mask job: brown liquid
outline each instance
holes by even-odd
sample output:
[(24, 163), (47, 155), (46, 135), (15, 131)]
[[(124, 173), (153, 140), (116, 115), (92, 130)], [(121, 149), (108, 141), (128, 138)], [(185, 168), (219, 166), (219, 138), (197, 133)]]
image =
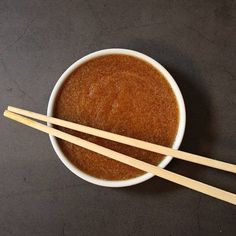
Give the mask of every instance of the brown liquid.
[[(54, 115), (59, 118), (78, 123), (119, 134), (171, 147), (174, 141), (178, 127), (179, 119), (179, 112), (177, 102), (174, 94), (170, 86), (159, 71), (149, 64), (141, 60), (134, 57), (122, 55), (108, 55), (91, 60), (77, 68), (68, 78), (63, 85), (56, 102), (54, 111)], [(102, 179), (113, 180), (122, 180), (136, 177), (145, 173), (137, 169), (113, 160), (62, 140), (58, 140), (60, 146), (66, 157), (76, 166), (81, 170), (91, 175)], [(163, 156), (158, 154), (117, 143), (63, 128), (57, 127), (61, 130), (135, 158), (156, 165), (163, 159)]]

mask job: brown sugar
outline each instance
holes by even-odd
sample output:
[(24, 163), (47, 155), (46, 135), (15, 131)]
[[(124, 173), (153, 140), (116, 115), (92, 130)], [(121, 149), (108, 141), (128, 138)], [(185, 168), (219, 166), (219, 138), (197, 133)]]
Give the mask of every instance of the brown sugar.
[[(119, 134), (171, 147), (175, 139), (179, 122), (179, 110), (175, 96), (169, 84), (158, 70), (151, 65), (135, 57), (123, 55), (115, 54), (96, 58), (85, 63), (80, 66), (67, 78), (62, 87), (56, 101), (54, 111), (54, 116), (63, 119)], [(60, 146), (63, 152), (68, 159), (81, 170), (88, 174), (98, 178), (110, 180), (122, 180), (136, 177), (145, 173), (137, 169), (113, 160), (62, 140), (58, 140)], [(163, 156), (158, 154), (99, 138), (63, 128), (59, 127), (59, 129), (87, 140), (149, 163), (156, 165), (163, 159)]]

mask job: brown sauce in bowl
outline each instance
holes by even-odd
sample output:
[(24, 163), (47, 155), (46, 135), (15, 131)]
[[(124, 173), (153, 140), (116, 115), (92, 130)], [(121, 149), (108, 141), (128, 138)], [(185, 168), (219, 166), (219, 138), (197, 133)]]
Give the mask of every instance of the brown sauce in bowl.
[[(179, 123), (179, 110), (175, 95), (169, 84), (158, 70), (148, 63), (135, 57), (123, 55), (116, 54), (99, 57), (91, 60), (78, 67), (66, 80), (63, 84), (57, 97), (54, 109), (54, 116), (63, 119), (85, 125), (119, 134), (170, 147), (172, 146), (175, 139)], [(137, 169), (85, 149), (65, 141), (58, 139), (59, 145), (65, 155), (77, 168), (90, 175), (99, 178), (109, 180), (123, 180), (133, 178), (145, 173)], [(130, 156), (152, 164), (157, 165), (163, 159), (162, 155), (132, 147), (64, 128), (58, 127), (56, 128), (87, 140)]]

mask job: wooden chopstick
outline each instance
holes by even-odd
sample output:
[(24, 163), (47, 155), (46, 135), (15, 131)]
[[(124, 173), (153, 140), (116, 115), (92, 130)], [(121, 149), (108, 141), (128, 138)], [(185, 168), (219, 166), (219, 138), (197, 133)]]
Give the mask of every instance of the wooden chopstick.
[(121, 162), (147, 172), (153, 173), (153, 174), (162, 178), (181, 185), (194, 190), (227, 202), (236, 205), (236, 194), (231, 193), (209, 185), (203, 183), (172, 172), (147, 163), (117, 152), (109, 149), (90, 142), (77, 137), (47, 126), (30, 119), (14, 113), (9, 111), (5, 111), (4, 116), (21, 123), (41, 131), (54, 136), (72, 143), (105, 156), (117, 161)]
[(50, 117), (37, 113), (10, 106), (8, 106), (8, 110), (13, 112), (19, 114), (39, 120), (71, 129), (81, 132), (96, 136), (117, 142), (132, 146), (153, 152), (158, 153), (165, 155), (174, 157), (183, 160), (199, 164), (218, 169), (234, 173), (236, 173), (236, 165), (212, 159), (198, 155), (193, 154), (182, 151), (171, 149), (173, 148), (166, 147), (159, 145), (136, 139), (120, 135), (105, 131), (90, 127), (71, 122), (52, 117)]

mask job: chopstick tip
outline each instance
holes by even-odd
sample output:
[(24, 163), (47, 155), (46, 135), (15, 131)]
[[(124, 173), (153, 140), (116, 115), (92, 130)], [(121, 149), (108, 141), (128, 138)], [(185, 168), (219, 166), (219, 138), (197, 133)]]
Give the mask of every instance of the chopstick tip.
[(10, 106), (7, 106), (7, 110), (10, 111), (12, 111), (10, 110), (14, 107)]
[(3, 114), (3, 116), (7, 117), (9, 112), (8, 110), (5, 110)]

